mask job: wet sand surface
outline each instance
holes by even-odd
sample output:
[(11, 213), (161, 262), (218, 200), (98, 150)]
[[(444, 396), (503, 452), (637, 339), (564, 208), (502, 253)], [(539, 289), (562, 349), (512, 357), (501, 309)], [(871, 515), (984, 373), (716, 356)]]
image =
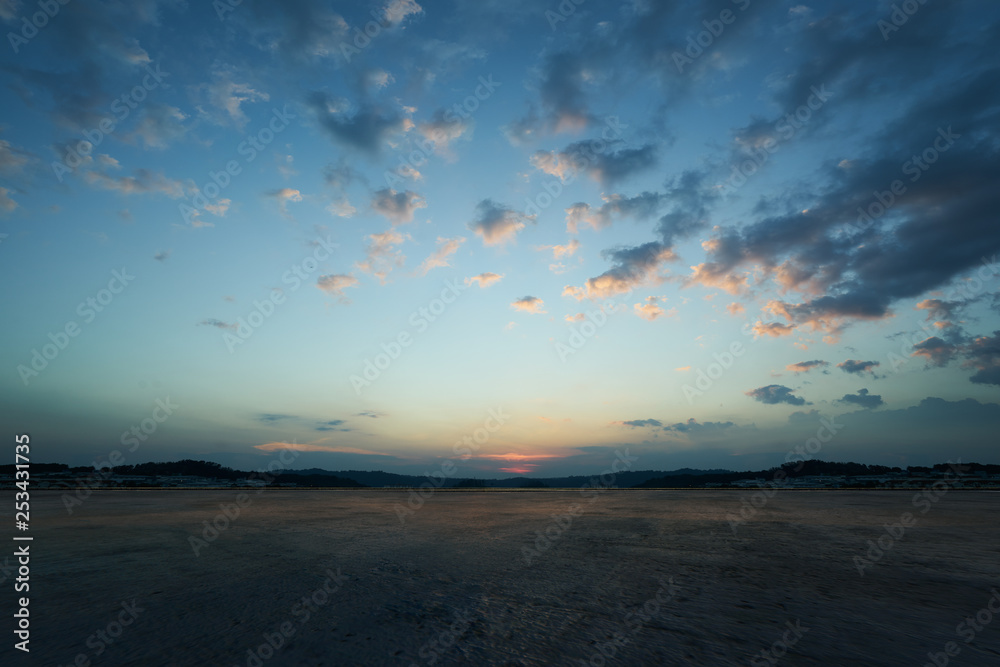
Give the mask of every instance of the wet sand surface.
[[(152, 491), (95, 493), (68, 515), (58, 492), (32, 492), (30, 609), (32, 624), (30, 657), (12, 649), (9, 619), (0, 656), (2, 664), (71, 665), (81, 653), (92, 665), (638, 665), (925, 665), (951, 641), (958, 650), (949, 665), (1000, 665), (1000, 615), (981, 613), (1000, 584), (1000, 493), (948, 491), (922, 515), (912, 492), (780, 491), (734, 532), (727, 517), (737, 516), (749, 491), (608, 491), (584, 498), (579, 491), (511, 492), (437, 492), (402, 522), (394, 508), (407, 505), (407, 491), (271, 491), (249, 494), (249, 505), (196, 554), (191, 541), (237, 497), (236, 491)], [(855, 563), (907, 511), (916, 519), (861, 576)], [(3, 583), (3, 616), (13, 614), (12, 571)], [(13, 493), (2, 493), (2, 515), (12, 525)]]

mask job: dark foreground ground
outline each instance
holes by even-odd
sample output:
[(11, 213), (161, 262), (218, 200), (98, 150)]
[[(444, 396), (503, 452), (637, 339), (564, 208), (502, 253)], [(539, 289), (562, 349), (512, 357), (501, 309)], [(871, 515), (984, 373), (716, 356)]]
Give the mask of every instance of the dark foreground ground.
[[(13, 650), (13, 571), (2, 572), (3, 665), (71, 665), (137, 665), (605, 665), (922, 665), (929, 663), (975, 666), (1000, 664), (1000, 615), (985, 610), (1000, 582), (1000, 493), (949, 491), (933, 504), (914, 506), (913, 492), (780, 492), (734, 533), (726, 516), (737, 514), (750, 492), (678, 491), (608, 491), (587, 499), (577, 491), (508, 493), (438, 492), (402, 523), (393, 507), (407, 503), (405, 491), (269, 491), (249, 497), (250, 504), (196, 556), (191, 541), (237, 494), (232, 491), (158, 491), (96, 493), (68, 515), (58, 493), (32, 492), (30, 576), (31, 654)], [(860, 575), (854, 561), (908, 511), (916, 517), (881, 557)], [(0, 512), (13, 535), (13, 496), (4, 492)], [(537, 531), (548, 532), (556, 540), (536, 543)], [(579, 504), (569, 526), (565, 515)]]

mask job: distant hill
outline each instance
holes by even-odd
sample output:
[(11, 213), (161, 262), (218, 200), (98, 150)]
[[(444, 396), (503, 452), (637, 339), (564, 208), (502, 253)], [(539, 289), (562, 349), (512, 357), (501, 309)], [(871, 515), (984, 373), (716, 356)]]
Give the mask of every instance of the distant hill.
[[(404, 475), (379, 471), (331, 471), (315, 468), (288, 471), (288, 474), (313, 475), (333, 475), (343, 478), (350, 479), (370, 487), (417, 487), (428, 482), (427, 476)], [(498, 479), (477, 479), (485, 488), (524, 488), (527, 482), (538, 483), (550, 488), (580, 488), (594, 480), (595, 484), (600, 484), (600, 475), (557, 477), (519, 477)], [(630, 488), (652, 479), (677, 475), (697, 477), (702, 475), (725, 474), (734, 474), (729, 471), (719, 469), (709, 470), (683, 469), (669, 472), (659, 471), (625, 471), (606, 476), (605, 481), (618, 488)], [(447, 488), (456, 487), (471, 478), (459, 472), (446, 479), (442, 487)]]

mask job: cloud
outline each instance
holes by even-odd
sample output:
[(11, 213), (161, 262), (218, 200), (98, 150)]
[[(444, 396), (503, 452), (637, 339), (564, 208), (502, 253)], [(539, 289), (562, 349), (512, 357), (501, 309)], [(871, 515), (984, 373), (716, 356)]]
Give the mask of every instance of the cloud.
[(732, 302), (726, 306), (726, 311), (731, 315), (735, 317), (741, 315), (745, 313), (745, 307), (740, 303), (736, 302)]
[(761, 403), (773, 405), (775, 404), (786, 403), (790, 405), (800, 406), (806, 404), (805, 400), (792, 394), (792, 389), (786, 386), (773, 384), (745, 392), (746, 395)]
[(0, 173), (7, 175), (13, 175), (18, 173), (23, 169), (31, 162), (31, 158), (30, 154), (23, 150), (12, 145), (7, 140), (0, 140)]
[(466, 135), (471, 133), (472, 123), (457, 116), (452, 112), (440, 109), (435, 112), (430, 120), (417, 124), (417, 131), (426, 141), (433, 145), (433, 152), (439, 152), (450, 157), (451, 144)]
[(468, 223), (468, 228), (480, 236), (486, 246), (502, 245), (515, 240), (517, 233), (526, 227), (526, 223), (535, 221), (535, 215), (527, 216), (516, 210), (507, 208), (489, 199), (484, 199), (477, 206), (477, 216), (472, 222)]
[(125, 195), (144, 194), (162, 194), (174, 199), (184, 197), (184, 188), (180, 181), (167, 178), (163, 174), (144, 169), (136, 169), (133, 176), (115, 177), (101, 171), (86, 171), (84, 178), (90, 184)]
[(657, 427), (661, 427), (663, 426), (662, 422), (656, 419), (639, 419), (637, 420), (632, 420), (612, 422), (612, 425), (617, 425), (632, 428)]
[(866, 372), (870, 372), (874, 374), (874, 368), (880, 365), (880, 363), (875, 361), (863, 361), (850, 359), (838, 364), (836, 366), (845, 372), (853, 374), (860, 374)]
[(235, 68), (219, 68), (212, 72), (213, 81), (197, 86), (197, 91), (203, 94), (210, 105), (220, 113), (214, 113), (202, 112), (214, 122), (220, 124), (226, 124), (230, 123), (242, 130), (249, 120), (242, 108), (243, 104), (270, 100), (269, 94), (254, 89), (247, 83), (237, 83), (233, 78), (236, 73)]
[(955, 358), (959, 350), (958, 346), (953, 345), (938, 337), (934, 336), (926, 339), (913, 345), (914, 351), (911, 356), (923, 357), (930, 364), (934, 366), (941, 367), (946, 365)]
[(371, 106), (363, 106), (349, 114), (345, 103), (331, 99), (325, 93), (315, 92), (308, 97), (308, 105), (312, 109), (319, 124), (335, 142), (344, 147), (354, 149), (370, 156), (376, 156), (384, 145), (392, 135), (404, 132), (410, 125), (408, 120), (394, 113), (388, 113)]
[(670, 317), (677, 314), (676, 307), (667, 312), (657, 304), (660, 298), (653, 296), (648, 296), (644, 303), (638, 303), (634, 304), (634, 311), (637, 316), (650, 322), (662, 316)]
[(387, 218), (394, 224), (402, 224), (411, 222), (416, 211), (427, 206), (425, 200), (418, 194), (409, 190), (398, 192), (392, 189), (387, 188), (375, 191), (371, 204), (372, 209)]
[(865, 409), (874, 409), (884, 404), (881, 396), (872, 394), (866, 389), (863, 388), (858, 390), (857, 394), (845, 394), (839, 401), (845, 403), (853, 404)]
[[(657, 164), (657, 145), (647, 144), (639, 148), (619, 148), (615, 150), (606, 150), (607, 143), (598, 144), (593, 141), (581, 141), (569, 145), (561, 151), (536, 151), (530, 158), (530, 163), (535, 169), (558, 178), (564, 183), (568, 183), (584, 173), (604, 186), (614, 185), (634, 175), (650, 169)], [(595, 146), (600, 146), (603, 150), (595, 150)]]
[(331, 295), (338, 297), (342, 303), (351, 303), (344, 294), (345, 289), (351, 287), (356, 287), (359, 283), (358, 279), (351, 275), (345, 274), (320, 275), (317, 280), (317, 287)]
[(534, 296), (525, 296), (512, 302), (510, 305), (514, 309), (523, 311), (532, 314), (543, 314), (547, 312), (543, 309), (544, 303), (542, 299)]
[(282, 213), (287, 213), (287, 202), (301, 202), (303, 199), (301, 192), (299, 190), (290, 188), (282, 188), (265, 193), (266, 196), (277, 199)]
[(688, 422), (680, 422), (665, 426), (663, 430), (682, 433), (697, 434), (703, 434), (711, 432), (719, 432), (734, 427), (734, 423), (730, 421), (722, 422), (714, 422), (710, 421), (699, 423), (695, 418), (689, 418)]
[(320, 452), (337, 453), (356, 454), (378, 456), (390, 456), (389, 454), (363, 449), (350, 447), (292, 443), (278, 442), (273, 442), (254, 446), (254, 448), (265, 452), (288, 450), (303, 452)]
[(992, 336), (980, 336), (974, 339), (966, 348), (965, 353), (969, 360), (969, 364), (979, 371), (970, 378), (971, 383), (1000, 385), (1000, 330), (994, 332)]
[(481, 289), (487, 287), (500, 281), (505, 276), (502, 274), (498, 274), (490, 272), (485, 272), (465, 279), (465, 284), (470, 285), (474, 282), (478, 284)]
[(342, 197), (330, 203), (326, 208), (328, 212), (337, 217), (350, 218), (357, 212), (357, 209), (350, 203), (346, 197)]
[(756, 336), (767, 336), (776, 338), (789, 335), (794, 332), (795, 325), (787, 325), (777, 322), (765, 323), (758, 321), (753, 325), (752, 330)]
[(449, 258), (457, 252), (466, 239), (462, 237), (451, 238), (437, 237), (438, 248), (432, 254), (423, 261), (417, 271), (422, 275), (435, 268), (450, 267)]
[(174, 142), (184, 137), (188, 131), (183, 122), (189, 117), (178, 108), (167, 105), (150, 103), (144, 107), (139, 121), (134, 130), (126, 136), (126, 140), (132, 143), (142, 142), (145, 148), (164, 149)]
[(204, 320), (198, 323), (198, 326), (210, 326), (215, 327), (221, 329), (235, 329), (239, 326), (236, 322), (231, 324), (214, 318)]
[(11, 191), (4, 187), (0, 187), (0, 210), (7, 212), (11, 212), (18, 207), (18, 203), (12, 199), (9, 195)]
[(808, 361), (797, 362), (786, 366), (786, 370), (798, 373), (804, 372), (808, 372), (817, 368), (821, 368), (831, 365), (827, 362), (822, 360), (812, 360)]
[(634, 288), (657, 281), (659, 268), (662, 263), (675, 259), (671, 249), (657, 242), (649, 242), (639, 246), (615, 248), (603, 251), (602, 256), (612, 262), (613, 267), (599, 276), (587, 280), (584, 288), (567, 286), (562, 293), (578, 299), (588, 298), (592, 299), (603, 298), (630, 292)]
[(566, 245), (548, 245), (536, 246), (534, 250), (541, 251), (551, 250), (553, 254), (553, 258), (556, 259), (573, 256), (580, 247), (580, 242), (576, 239), (571, 239)]
[(565, 209), (567, 215), (566, 220), (568, 233), (576, 233), (581, 225), (586, 225), (597, 231), (611, 226), (614, 220), (629, 217), (642, 221), (652, 217), (660, 206), (666, 201), (666, 195), (650, 192), (644, 192), (634, 197), (628, 197), (618, 194), (607, 195), (602, 197), (605, 203), (595, 210), (585, 203), (576, 203)]
[(392, 228), (384, 232), (367, 235), (368, 242), (366, 248), (366, 260), (356, 263), (356, 267), (363, 272), (371, 274), (378, 278), (381, 283), (385, 284), (388, 276), (394, 268), (401, 268), (405, 261), (405, 257), (396, 247), (411, 237), (401, 234)]
[(414, 0), (390, 0), (383, 9), (383, 15), (386, 21), (392, 25), (398, 25), (404, 21), (406, 17), (423, 13), (423, 8)]

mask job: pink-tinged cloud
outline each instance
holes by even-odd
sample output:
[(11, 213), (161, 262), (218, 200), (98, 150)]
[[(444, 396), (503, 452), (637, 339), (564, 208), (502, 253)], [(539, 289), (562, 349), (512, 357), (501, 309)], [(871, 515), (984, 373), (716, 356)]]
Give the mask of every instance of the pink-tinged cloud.
[(739, 316), (745, 313), (745, 308), (742, 303), (733, 302), (726, 306), (726, 309), (728, 313), (733, 316)]
[(509, 473), (514, 474), (527, 474), (533, 472), (537, 466), (531, 465), (527, 465), (512, 467), (505, 467), (497, 469), (501, 472)]
[(477, 283), (481, 289), (488, 287), (500, 281), (504, 276), (504, 274), (498, 274), (490, 272), (485, 272), (465, 279), (465, 284), (470, 285), (473, 283)]
[(786, 370), (798, 373), (811, 371), (816, 368), (821, 368), (831, 365), (827, 362), (822, 360), (808, 360), (810, 361), (797, 362), (786, 366)]
[(752, 328), (755, 335), (760, 336), (780, 337), (789, 335), (794, 333), (795, 325), (786, 325), (778, 322), (764, 323), (758, 320)]
[(271, 452), (283, 450), (290, 450), (304, 452), (319, 452), (342, 453), (382, 456), (390, 456), (389, 454), (363, 449), (348, 447), (308, 444), (275, 442), (253, 446), (257, 449), (266, 452)]
[(450, 266), (449, 258), (457, 252), (466, 239), (462, 237), (451, 238), (437, 237), (438, 249), (423, 261), (418, 270), (419, 274), (424, 275), (431, 270), (435, 268), (441, 268)]
[(356, 287), (359, 283), (358, 279), (351, 275), (345, 274), (333, 274), (329, 275), (321, 275), (317, 280), (317, 287), (327, 293), (338, 297), (347, 302), (349, 302), (344, 293), (343, 290), (350, 287)]
[(477, 215), (475, 219), (467, 224), (468, 228), (481, 237), (485, 246), (498, 246), (514, 241), (518, 232), (525, 228), (526, 224), (535, 221), (535, 215), (526, 215), (519, 211), (507, 208), (489, 199), (485, 199), (477, 205)]
[(651, 296), (646, 298), (645, 303), (638, 303), (634, 304), (634, 310), (636, 315), (650, 322), (662, 316), (669, 317), (675, 316), (678, 312), (675, 307), (667, 311), (657, 305), (659, 297)]
[(512, 302), (510, 305), (514, 309), (523, 311), (532, 314), (545, 314), (544, 305), (544, 301), (538, 297), (532, 296), (526, 296)]
[(512, 462), (516, 462), (551, 459), (565, 458), (569, 454), (531, 454), (508, 453), (504, 454), (488, 454), (476, 455), (471, 458), (491, 460), (499, 460)]

